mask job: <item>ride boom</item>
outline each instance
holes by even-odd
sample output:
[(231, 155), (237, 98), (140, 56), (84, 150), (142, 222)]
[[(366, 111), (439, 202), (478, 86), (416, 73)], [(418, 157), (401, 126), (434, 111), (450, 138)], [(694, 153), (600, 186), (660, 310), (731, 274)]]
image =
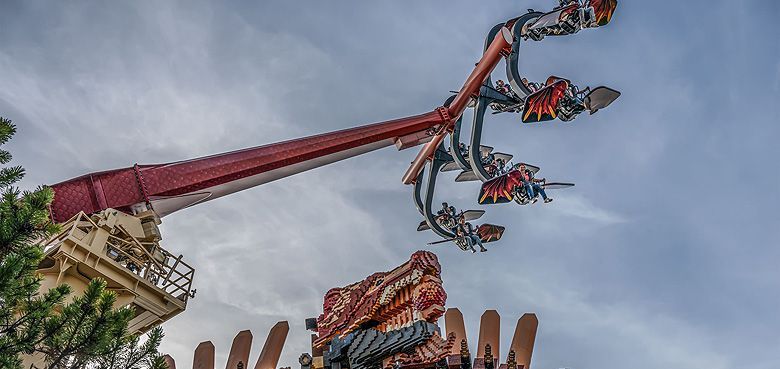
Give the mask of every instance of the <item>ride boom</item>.
[(53, 185), (56, 196), (51, 208), (52, 219), (56, 222), (63, 222), (82, 211), (89, 214), (110, 208), (131, 212), (136, 208), (145, 210), (151, 207), (160, 218), (187, 207), (318, 167), (395, 144), (399, 150), (426, 143), (402, 179), (405, 184), (413, 183), (423, 165), (467, 106), (469, 100), (479, 92), (479, 88), (511, 44), (511, 35), (504, 27), (472, 72), (461, 90), (449, 107), (440, 107), (429, 113), (266, 145), (194, 159), (164, 164), (142, 165), (88, 174)]
[(511, 20), (498, 32), (478, 63), (447, 109), (448, 118), (444, 125), (418, 154), (404, 175), (402, 180), (404, 184), (413, 184), (427, 161), (432, 158), (435, 151), (439, 146), (447, 133), (451, 132), (455, 122), (462, 115), (471, 99), (479, 97), (479, 91), (481, 87), (500, 60), (510, 52), (513, 38), (508, 28), (515, 22)]
[(50, 213), (55, 223), (64, 221), (81, 211), (89, 214), (109, 208), (131, 211), (134, 206), (144, 209), (150, 207), (161, 217), (190, 206), (308, 170), (395, 144), (399, 150), (426, 143), (403, 177), (403, 184), (413, 184), (422, 168), (473, 98), (478, 97), (480, 88), (501, 59), (510, 53), (513, 37), (508, 29), (516, 20), (510, 20), (496, 35), (458, 93), (448, 107), (439, 107), (428, 113), (272, 144), (167, 164), (141, 165), (89, 174), (53, 185), (56, 196)]
[(89, 214), (112, 208), (131, 213), (153, 210), (160, 218), (184, 208), (308, 170), (395, 144), (400, 149), (416, 146), (431, 139), (431, 133), (447, 122), (447, 112), (440, 108), (429, 113), (271, 144), (193, 159), (164, 164), (141, 165), (88, 174), (52, 185), (56, 196), (51, 207), (51, 217), (56, 222), (63, 222), (82, 211)]

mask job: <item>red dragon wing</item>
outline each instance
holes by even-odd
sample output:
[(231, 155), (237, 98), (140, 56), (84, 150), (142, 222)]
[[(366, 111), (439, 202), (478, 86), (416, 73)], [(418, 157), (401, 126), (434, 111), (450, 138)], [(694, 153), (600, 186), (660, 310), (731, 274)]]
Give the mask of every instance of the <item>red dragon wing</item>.
[(552, 85), (557, 82), (561, 80), (564, 80), (564, 78), (559, 77), (552, 75), (554, 76), (549, 76), (547, 80), (545, 82), (544, 86), (548, 86)]
[(513, 200), (513, 190), (517, 182), (511, 174), (517, 171), (510, 171), (510, 172), (501, 176), (492, 179), (484, 183), (481, 188), (478, 200), (478, 204), (497, 204), (509, 202)]
[(595, 22), (599, 27), (605, 25), (609, 23), (617, 6), (617, 0), (591, 0), (590, 3), (594, 10), (595, 16)]
[(478, 227), (477, 232), (482, 242), (486, 243), (496, 241), (500, 239), (505, 231), (505, 227), (497, 225), (489, 224), (483, 224)]
[(557, 110), (560, 102), (569, 86), (569, 81), (560, 79), (553, 83), (528, 96), (524, 104), (522, 123), (530, 123), (553, 120), (557, 117)]

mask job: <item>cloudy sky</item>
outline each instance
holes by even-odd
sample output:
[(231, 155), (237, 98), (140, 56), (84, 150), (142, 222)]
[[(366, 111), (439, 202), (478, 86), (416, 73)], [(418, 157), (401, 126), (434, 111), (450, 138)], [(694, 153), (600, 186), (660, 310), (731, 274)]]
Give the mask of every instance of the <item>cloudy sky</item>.
[[(516, 319), (524, 312), (537, 312), (540, 322), (533, 367), (541, 369), (780, 368), (778, 308), (780, 304), (780, 234), (777, 160), (780, 155), (780, 32), (775, 28), (780, 2), (772, 0), (622, 1), (610, 26), (525, 46), (521, 68), (531, 79), (542, 80), (551, 74), (566, 76), (581, 85), (608, 85), (624, 93), (612, 107), (569, 124), (521, 126), (518, 115), (489, 116), (483, 142), (542, 167), (543, 177), (578, 183), (573, 189), (552, 194), (556, 201), (547, 205), (490, 207), (484, 220), (508, 226), (505, 238), (487, 253), (474, 255), (437, 245), (449, 306), (461, 307), (473, 341), (481, 312), (494, 307), (501, 314), (505, 353)], [(20, 132), (8, 146), (29, 173), (23, 186), (57, 182), (92, 171), (190, 158), (430, 111), (460, 86), (480, 55), (484, 34), (495, 24), (533, 8), (550, 9), (555, 1), (403, 1), (123, 2), (51, 2), (3, 0), (0, 4), (0, 114), (17, 122)], [(224, 363), (231, 338), (242, 328), (254, 331), (256, 357), (268, 329), (278, 320), (290, 320), (291, 330), (280, 364), (295, 366), (309, 339), (302, 322), (320, 312), (323, 292), (397, 265), (435, 236), (413, 231), (420, 219), (400, 178), (416, 151), (388, 148), (179, 212), (163, 220), (164, 246), (195, 265), (197, 295), (186, 312), (167, 323), (163, 350), (174, 355), (180, 368), (188, 368), (197, 343), (211, 338), (217, 347), (218, 368)], [(438, 190), (438, 200), (473, 209), (478, 183), (454, 184), (448, 176)]]

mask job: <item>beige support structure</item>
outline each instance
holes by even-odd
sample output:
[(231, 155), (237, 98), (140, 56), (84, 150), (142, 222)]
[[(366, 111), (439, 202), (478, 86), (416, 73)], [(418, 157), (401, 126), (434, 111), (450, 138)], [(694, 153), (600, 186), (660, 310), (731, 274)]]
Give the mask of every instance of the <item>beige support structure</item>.
[[(143, 333), (185, 311), (188, 299), (195, 293), (191, 291), (194, 269), (183, 261), (181, 255), (177, 256), (160, 247), (159, 218), (150, 210), (131, 215), (111, 208), (89, 216), (81, 212), (60, 225), (61, 231), (44, 242), (46, 254), (36, 270), (43, 277), (39, 291), (44, 292), (61, 284), (69, 284), (73, 292), (70, 298), (83, 294), (92, 279), (101, 278), (107, 282), (107, 289), (117, 293), (116, 307), (129, 306), (136, 312), (128, 327), (131, 334)], [(26, 369), (32, 366), (43, 367), (41, 355), (30, 355), (23, 358), (23, 365)]]
[(461, 342), (466, 339), (466, 348), (468, 344), (464, 322), (463, 316), (459, 309), (455, 308), (448, 308), (445, 313), (445, 326), (448, 338), (451, 334), (455, 334), (455, 343), (450, 350), (450, 355), (461, 355)]
[(288, 322), (282, 321), (275, 324), (271, 330), (267, 338), (257, 362), (254, 369), (276, 369), (289, 329)]
[(45, 278), (41, 284), (41, 292), (64, 283), (69, 284), (74, 292), (71, 297), (82, 293), (93, 278), (103, 278), (107, 283), (107, 288), (117, 293), (117, 306), (131, 306), (136, 313), (129, 326), (130, 333), (143, 333), (184, 311), (188, 300), (193, 293), (191, 289), (194, 269), (182, 261), (182, 256), (173, 255), (160, 246), (159, 219), (151, 210), (134, 215), (130, 215), (114, 209), (108, 209), (90, 216), (82, 212), (60, 225), (63, 231), (46, 241), (45, 256), (37, 271)]
[(245, 369), (248, 367), (248, 362), (253, 338), (252, 334), (249, 330), (245, 330), (238, 333), (234, 339), (231, 347), (226, 366), (226, 369), (235, 369), (239, 367), (239, 363)]
[(214, 369), (215, 353), (215, 347), (210, 341), (206, 341), (199, 344), (195, 351), (193, 361), (193, 369)]
[(530, 369), (531, 358), (533, 351), (538, 324), (538, 320), (535, 314), (531, 313), (526, 313), (518, 320), (510, 348), (510, 350), (514, 351), (518, 368), (522, 365), (522, 369)]
[(480, 322), (480, 327), (477, 352), (477, 358), (484, 358), (485, 354), (485, 346), (489, 344), (491, 347), (493, 358), (499, 358), (500, 332), (500, 317), (496, 310), (488, 310), (483, 313)]

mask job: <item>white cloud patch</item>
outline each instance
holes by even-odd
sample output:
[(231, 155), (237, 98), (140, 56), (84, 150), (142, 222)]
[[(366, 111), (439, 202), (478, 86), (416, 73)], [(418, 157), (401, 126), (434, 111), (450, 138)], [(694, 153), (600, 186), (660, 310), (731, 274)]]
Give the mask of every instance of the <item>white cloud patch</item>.
[(612, 225), (629, 221), (626, 218), (614, 212), (601, 208), (594, 204), (585, 197), (580, 195), (573, 195), (563, 194), (555, 197), (555, 203), (554, 212), (564, 216), (570, 216), (580, 218), (586, 220), (591, 221), (597, 225)]

